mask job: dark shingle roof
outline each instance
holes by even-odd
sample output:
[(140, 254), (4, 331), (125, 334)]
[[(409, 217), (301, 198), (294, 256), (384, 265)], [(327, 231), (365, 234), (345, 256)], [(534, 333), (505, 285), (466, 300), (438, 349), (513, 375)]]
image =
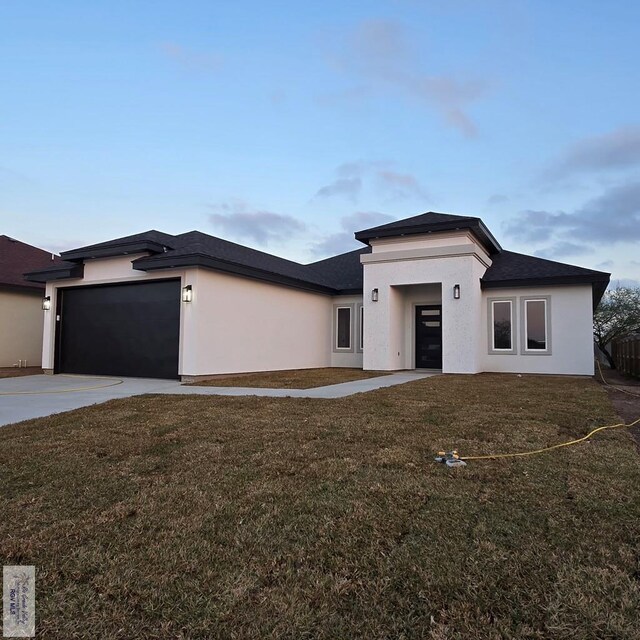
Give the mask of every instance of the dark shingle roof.
[(501, 247), (480, 218), (432, 212), (428, 212), (419, 215), (370, 228), (355, 233), (355, 238), (367, 245), (372, 239), (389, 237), (393, 237), (466, 229), (472, 231), (489, 253), (493, 254), (501, 251)]
[(597, 305), (609, 282), (610, 274), (605, 272), (598, 271), (505, 250), (492, 257), (492, 265), (488, 268), (481, 281), (482, 289), (523, 286), (571, 284), (592, 284), (594, 289), (594, 300)]
[(305, 288), (318, 288), (329, 291), (333, 288), (324, 276), (304, 265), (197, 231), (192, 231), (172, 237), (171, 243), (174, 248), (162, 253), (140, 258), (134, 261), (134, 268), (148, 270), (167, 268), (174, 266), (186, 266), (198, 264), (242, 275), (249, 275), (263, 279), (273, 279), (268, 276), (276, 276), (284, 283), (296, 284)]
[[(359, 258), (372, 250), (368, 247), (304, 265), (197, 231), (193, 231), (173, 236), (154, 230), (62, 253), (66, 261), (29, 275), (36, 282), (82, 276), (83, 259), (143, 252), (150, 253), (133, 261), (134, 268), (147, 271), (194, 266), (201, 266), (221, 271), (329, 294), (342, 294), (363, 291), (363, 271)], [(492, 264), (481, 280), (481, 287), (487, 288), (589, 283), (593, 285), (595, 302), (599, 300), (609, 281), (610, 274), (503, 250), (488, 234), (483, 237), (492, 248)], [(425, 223), (434, 231), (468, 228), (477, 234), (484, 234), (485, 227), (478, 218), (432, 213), (427, 213), (357, 233), (371, 238), (398, 235), (398, 230), (415, 229), (406, 233), (424, 233)]]
[(119, 255), (130, 253), (150, 251), (155, 252), (162, 252), (167, 246), (171, 249), (175, 236), (154, 230), (144, 232), (104, 242), (94, 244), (61, 253), (62, 259), (70, 261), (78, 261), (86, 259)]
[(316, 271), (320, 274), (337, 290), (343, 293), (353, 293), (362, 291), (363, 283), (363, 268), (359, 258), (364, 254), (371, 253), (371, 247), (367, 247), (356, 250), (309, 264), (308, 267)]
[(519, 253), (504, 250), (492, 258), (492, 264), (482, 279), (483, 282), (509, 281), (533, 278), (537, 279), (551, 277), (568, 277), (578, 276), (582, 277), (607, 276), (611, 274), (585, 268)]
[(4, 235), (0, 235), (0, 286), (17, 287), (28, 289), (39, 290), (43, 288), (42, 284), (26, 280), (23, 274), (32, 271), (60, 263), (60, 258), (51, 253), (19, 241)]

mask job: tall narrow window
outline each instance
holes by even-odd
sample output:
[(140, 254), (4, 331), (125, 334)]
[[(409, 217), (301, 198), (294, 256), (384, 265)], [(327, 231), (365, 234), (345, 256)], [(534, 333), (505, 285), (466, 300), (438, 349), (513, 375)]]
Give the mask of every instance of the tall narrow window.
[(337, 313), (336, 320), (336, 348), (341, 349), (351, 349), (351, 307), (338, 307), (336, 313)]
[(493, 325), (492, 330), (493, 342), (492, 347), (494, 351), (511, 351), (513, 347), (512, 303), (509, 299), (504, 301), (492, 301), (492, 311)]
[(359, 310), (359, 349), (363, 352), (364, 344), (364, 308), (362, 305)]
[(546, 309), (547, 301), (543, 299), (538, 300), (525, 300), (525, 330), (526, 350), (531, 351), (546, 351), (548, 339), (547, 336), (547, 313)]

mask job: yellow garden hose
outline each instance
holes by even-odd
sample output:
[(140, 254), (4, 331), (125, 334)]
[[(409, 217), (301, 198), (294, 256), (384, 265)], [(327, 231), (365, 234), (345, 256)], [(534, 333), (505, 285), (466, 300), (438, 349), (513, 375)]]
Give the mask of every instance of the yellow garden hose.
[[(110, 384), (103, 384), (94, 386), (77, 388), (52, 390), (30, 391), (0, 392), (0, 396), (29, 395), (54, 394), (88, 391), (100, 389), (118, 385), (123, 383), (123, 380), (104, 377), (87, 376), (85, 379), (96, 380), (110, 380)], [(63, 377), (82, 378), (81, 376), (61, 376)]]
[(609, 386), (623, 393), (637, 397), (640, 397), (640, 394), (629, 391), (615, 385), (612, 385), (606, 381), (601, 368), (600, 362), (596, 358), (597, 367), (601, 378), (604, 385)]
[[(483, 460), (522, 457), (536, 455), (561, 448), (578, 444), (587, 440), (597, 433), (601, 431), (620, 428), (629, 428), (634, 426), (640, 424), (640, 418), (639, 418), (628, 424), (624, 423), (620, 423), (598, 427), (591, 431), (583, 437), (542, 448), (523, 452), (508, 453), (468, 456), (459, 456), (457, 450), (448, 452), (440, 451), (436, 459), (437, 462), (445, 462), (450, 466), (457, 466), (455, 461)], [(640, 395), (610, 384), (605, 379), (599, 362), (596, 360), (598, 370), (604, 384), (624, 393), (640, 398)], [(458, 465), (463, 465), (463, 462), (459, 462)]]
[(640, 422), (640, 417), (628, 424), (622, 423), (598, 427), (589, 432), (588, 434), (580, 438), (535, 450), (522, 452), (471, 456), (460, 456), (456, 459), (467, 461), (470, 460), (493, 459), (530, 456), (557, 449), (564, 447), (571, 446), (586, 441), (597, 432), (609, 429), (613, 429), (627, 427), (633, 427)]

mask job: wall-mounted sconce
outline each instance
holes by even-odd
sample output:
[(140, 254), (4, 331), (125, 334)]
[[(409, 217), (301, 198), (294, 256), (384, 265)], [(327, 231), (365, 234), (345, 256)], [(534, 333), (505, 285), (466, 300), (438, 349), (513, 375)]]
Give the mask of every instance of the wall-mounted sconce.
[(458, 299), (460, 299), (460, 286), (459, 284), (455, 284), (453, 287), (453, 298), (457, 300)]
[(51, 297), (49, 296), (45, 296), (42, 301), (42, 309), (46, 311), (50, 310), (51, 308)]
[(371, 298), (372, 302), (377, 302), (378, 300), (378, 288), (374, 288), (371, 292)]
[(193, 296), (193, 294), (192, 285), (187, 285), (183, 287), (182, 292), (182, 300), (184, 303), (188, 303), (192, 302)]

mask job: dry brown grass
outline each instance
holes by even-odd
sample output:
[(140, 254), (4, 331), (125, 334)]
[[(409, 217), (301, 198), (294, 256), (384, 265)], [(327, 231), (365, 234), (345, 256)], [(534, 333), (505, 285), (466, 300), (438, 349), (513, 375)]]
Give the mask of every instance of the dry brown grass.
[(210, 379), (198, 381), (190, 384), (196, 386), (209, 386), (261, 388), (308, 389), (381, 376), (389, 374), (382, 372), (365, 371), (361, 369), (343, 368), (319, 368), (313, 369), (290, 370), (218, 376)]
[(2, 367), (0, 370), (0, 379), (5, 378), (20, 377), (32, 375), (37, 375), (42, 374), (42, 367), (24, 367), (20, 368), (16, 367)]
[(133, 398), (0, 429), (0, 554), (5, 564), (34, 564), (37, 568), (39, 638), (426, 638), (439, 639), (540, 638), (567, 639), (638, 638), (640, 527), (640, 463), (627, 432), (605, 432), (592, 442), (555, 453), (503, 462), (476, 462), (459, 471), (432, 463), (434, 451), (456, 445), (465, 453), (529, 449), (574, 437), (615, 419), (603, 388), (588, 380), (500, 375), (435, 377), (340, 400), (159, 396)]

